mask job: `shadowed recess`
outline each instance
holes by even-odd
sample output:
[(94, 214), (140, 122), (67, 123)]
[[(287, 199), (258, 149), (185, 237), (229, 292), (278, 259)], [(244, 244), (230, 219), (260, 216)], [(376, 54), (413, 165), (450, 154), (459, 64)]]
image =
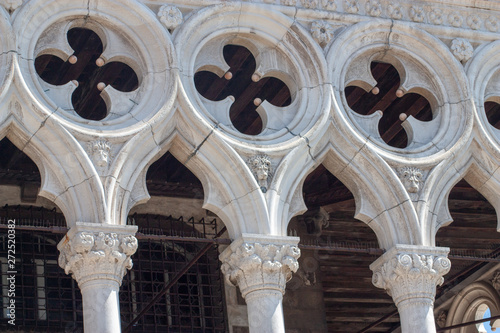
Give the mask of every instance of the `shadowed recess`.
[[(344, 251), (326, 250), (316, 250), (314, 256), (319, 262), (319, 272), (317, 273), (321, 280), (328, 332), (358, 332), (368, 324), (395, 311), (396, 308), (390, 296), (383, 290), (375, 287), (372, 282), (372, 273), (368, 266), (377, 259), (378, 255), (374, 253), (352, 253)], [(354, 197), (347, 187), (321, 164), (308, 175), (304, 183), (303, 192), (308, 211), (305, 215), (320, 207), (328, 213), (328, 225), (323, 225), (320, 235), (311, 235), (310, 223), (304, 220), (299, 222), (298, 228), (307, 229), (302, 231), (301, 238), (301, 244), (334, 245), (348, 246), (356, 249), (371, 248), (378, 249), (378, 242), (375, 233), (364, 223), (354, 218), (355, 210)], [(396, 315), (377, 327), (377, 332), (392, 332), (399, 324), (399, 317)]]
[(73, 28), (66, 33), (68, 41), (78, 61), (72, 65), (69, 60), (65, 62), (57, 56), (47, 54), (36, 57), (35, 68), (40, 77), (49, 84), (56, 85), (63, 85), (73, 80), (78, 81), (78, 88), (73, 92), (72, 103), (75, 111), (83, 118), (90, 120), (102, 120), (108, 115), (108, 107), (100, 95), (101, 91), (96, 87), (101, 82), (123, 92), (129, 92), (137, 89), (139, 81), (137, 75), (131, 67), (121, 62), (110, 62), (100, 67), (95, 62), (103, 52), (103, 43), (97, 34), (91, 30), (82, 28)]
[(194, 79), (196, 88), (201, 95), (206, 98), (213, 101), (220, 101), (230, 96), (234, 96), (234, 101), (230, 109), (230, 119), (235, 128), (243, 134), (254, 135), (260, 134), (263, 129), (262, 119), (256, 110), (255, 99), (259, 98), (262, 102), (266, 100), (272, 105), (280, 107), (290, 105), (291, 101), (290, 89), (279, 79), (272, 77), (265, 77), (256, 82), (252, 81), (252, 76), (255, 72), (256, 64), (255, 59), (251, 52), (246, 48), (238, 45), (226, 45), (223, 50), (224, 59), (230, 68), (228, 72), (231, 72), (232, 78), (228, 80), (224, 76), (220, 78), (214, 73), (207, 71), (201, 71), (196, 73)]
[(204, 194), (202, 184), (196, 176), (173, 156), (170, 152), (167, 152), (149, 167), (146, 178), (147, 187), (150, 195), (204, 199)]
[(378, 62), (371, 62), (371, 71), (374, 78), (377, 82), (376, 86), (380, 91), (377, 95), (355, 86), (349, 86), (345, 88), (345, 94), (347, 102), (350, 108), (361, 115), (370, 115), (379, 110), (383, 111), (383, 116), (379, 123), (378, 129), (383, 140), (389, 145), (398, 148), (405, 148), (408, 144), (408, 137), (405, 131), (401, 125), (403, 122), (399, 118), (402, 113), (415, 118), (421, 121), (429, 121), (433, 119), (432, 111), (429, 103), (425, 97), (415, 93), (406, 93), (401, 98), (397, 97), (396, 93), (400, 85), (400, 76), (396, 69), (390, 64)]
[(497, 129), (500, 129), (500, 104), (495, 102), (489, 101), (484, 104), (486, 114), (488, 121), (491, 125)]

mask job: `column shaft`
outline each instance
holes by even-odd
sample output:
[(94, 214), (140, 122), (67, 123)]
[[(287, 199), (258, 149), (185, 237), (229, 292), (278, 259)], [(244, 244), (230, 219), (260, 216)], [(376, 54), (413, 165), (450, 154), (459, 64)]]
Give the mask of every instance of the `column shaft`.
[(60, 252), (59, 265), (78, 282), (82, 295), (83, 301), (84, 331), (90, 333), (121, 333), (121, 323), (119, 305), (119, 289), (126, 270), (132, 268), (132, 262), (130, 256), (136, 251), (138, 244), (134, 235), (138, 227), (126, 226), (106, 226), (95, 223), (77, 223), (76, 227), (71, 228), (64, 239), (57, 245)]

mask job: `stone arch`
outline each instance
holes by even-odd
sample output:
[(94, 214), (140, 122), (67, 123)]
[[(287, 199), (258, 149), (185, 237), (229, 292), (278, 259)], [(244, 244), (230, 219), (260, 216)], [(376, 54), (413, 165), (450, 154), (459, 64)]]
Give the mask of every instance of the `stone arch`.
[(270, 233), (266, 206), (259, 187), (240, 156), (231, 149), (211, 131), (208, 126), (190, 128), (179, 121), (176, 127), (171, 126), (168, 130), (163, 128), (161, 136), (153, 137), (150, 131), (144, 135), (136, 137), (128, 143), (126, 147), (133, 147), (131, 152), (125, 149), (124, 160), (128, 154), (134, 154), (136, 163), (124, 163), (118, 179), (121, 193), (123, 200), (117, 201), (119, 216), (118, 220), (124, 224), (129, 211), (134, 205), (147, 201), (149, 197), (145, 183), (147, 170), (151, 164), (168, 151), (194, 174), (201, 181), (205, 195), (203, 208), (207, 209), (219, 216), (226, 226), (231, 238), (236, 238), (244, 232), (257, 233)]
[(483, 144), (496, 150), (494, 154), (499, 159), (500, 153), (497, 148), (500, 141), (500, 131), (489, 124), (485, 111), (484, 105), (486, 101), (495, 100), (499, 97), (498, 86), (497, 82), (500, 75), (500, 62), (496, 56), (500, 49), (500, 41), (495, 41), (480, 47), (476, 51), (472, 59), (467, 64), (466, 69), (472, 97), (475, 103), (475, 116), (476, 118), (475, 131), (477, 138), (483, 142)]
[[(491, 316), (496, 316), (500, 314), (500, 298), (497, 291), (489, 284), (485, 282), (476, 282), (462, 289), (454, 299), (447, 316), (446, 322), (446, 326), (450, 326), (476, 320), (476, 312), (481, 305), (486, 304), (491, 311)], [(460, 333), (477, 332), (475, 325), (453, 330)]]
[(431, 245), (435, 245), (435, 237), (438, 230), (442, 227), (450, 224), (453, 220), (449, 212), (448, 203), (449, 194), (453, 188), (460, 180), (464, 179), (476, 190), (487, 199), (489, 203), (493, 206), (497, 214), (497, 229), (500, 229), (500, 202), (498, 196), (500, 189), (500, 182), (497, 178), (496, 174), (498, 167), (496, 160), (491, 154), (491, 150), (483, 146), (476, 140), (472, 140), (471, 144), (460, 157), (455, 160), (437, 166), (433, 172), (429, 177), (428, 181), (429, 185), (426, 189), (428, 193), (429, 203), (426, 208), (430, 218), (426, 220), (423, 226)]
[[(355, 218), (367, 224), (376, 234), (381, 248), (388, 249), (397, 244), (419, 244), (421, 237), (418, 227), (418, 218), (406, 191), (392, 169), (366, 145), (362, 147), (357, 151), (345, 137), (339, 138), (334, 133), (336, 129), (331, 124), (326, 135), (321, 142), (316, 143), (315, 153), (311, 159), (308, 155), (307, 161), (296, 168), (301, 169), (301, 173), (295, 175), (297, 180), (295, 190), (289, 192), (294, 194), (293, 201), (296, 208), (295, 215), (304, 211), (306, 207), (303, 201), (301, 191), (303, 183), (307, 176), (321, 163), (337, 178), (345, 185), (354, 196), (356, 207)], [(292, 203), (292, 198), (287, 200)]]
[[(76, 140), (70, 136), (64, 135), (63, 131), (48, 120), (35, 131), (31, 131), (11, 117), (9, 122), (5, 122), (0, 130), (0, 137), (6, 137), (24, 153), (35, 162), (40, 172), (41, 178), (41, 184), (39, 195), (55, 203), (62, 211), (70, 228), (77, 222), (85, 222), (106, 223), (106, 215), (103, 205), (97, 203), (104, 201), (104, 192), (96, 174), (94, 174), (88, 156)], [(96, 209), (89, 209), (91, 207)]]

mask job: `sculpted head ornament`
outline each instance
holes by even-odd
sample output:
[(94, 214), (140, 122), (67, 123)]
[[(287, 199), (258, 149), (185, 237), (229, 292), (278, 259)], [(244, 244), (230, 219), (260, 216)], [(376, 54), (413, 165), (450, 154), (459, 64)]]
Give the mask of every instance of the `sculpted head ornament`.
[(111, 153), (111, 145), (108, 141), (102, 140), (98, 140), (90, 143), (89, 146), (89, 151), (93, 160), (96, 165), (100, 167), (104, 167), (108, 166), (112, 158)]
[(273, 172), (271, 160), (269, 156), (265, 155), (258, 155), (250, 158), (247, 162), (264, 194), (267, 190), (268, 182), (273, 176)]
[(308, 234), (316, 236), (320, 236), (323, 228), (327, 228), (329, 225), (329, 214), (322, 207), (310, 210), (304, 214), (304, 222), (306, 223), (307, 229)]
[(416, 193), (419, 191), (421, 183), (423, 182), (423, 172), (421, 169), (413, 167), (402, 167), (399, 171), (400, 178), (407, 191), (410, 193)]

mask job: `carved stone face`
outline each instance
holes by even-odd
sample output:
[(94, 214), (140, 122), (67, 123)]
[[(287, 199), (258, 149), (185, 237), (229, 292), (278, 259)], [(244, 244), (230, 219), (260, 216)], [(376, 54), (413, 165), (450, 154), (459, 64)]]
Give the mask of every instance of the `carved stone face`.
[(409, 193), (416, 193), (419, 191), (419, 187), (423, 176), (421, 171), (415, 168), (405, 168), (402, 172), (402, 180), (403, 184)]
[(92, 148), (94, 162), (100, 167), (105, 167), (108, 165), (110, 158), (110, 153), (111, 149), (108, 143), (107, 143), (103, 141), (97, 141), (93, 143)]
[(260, 186), (267, 187), (267, 183), (268, 179), (272, 177), (272, 168), (271, 161), (269, 157), (265, 155), (259, 155), (249, 159), (248, 163)]
[(267, 180), (267, 179), (269, 175), (270, 164), (271, 164), (269, 160), (263, 158), (259, 158), (254, 160), (253, 163), (254, 172), (256, 173), (258, 179), (261, 180)]
[(310, 235), (319, 236), (321, 233), (323, 228), (329, 227), (329, 215), (323, 208), (319, 208), (308, 212), (304, 215), (304, 220), (307, 226), (307, 230)]

